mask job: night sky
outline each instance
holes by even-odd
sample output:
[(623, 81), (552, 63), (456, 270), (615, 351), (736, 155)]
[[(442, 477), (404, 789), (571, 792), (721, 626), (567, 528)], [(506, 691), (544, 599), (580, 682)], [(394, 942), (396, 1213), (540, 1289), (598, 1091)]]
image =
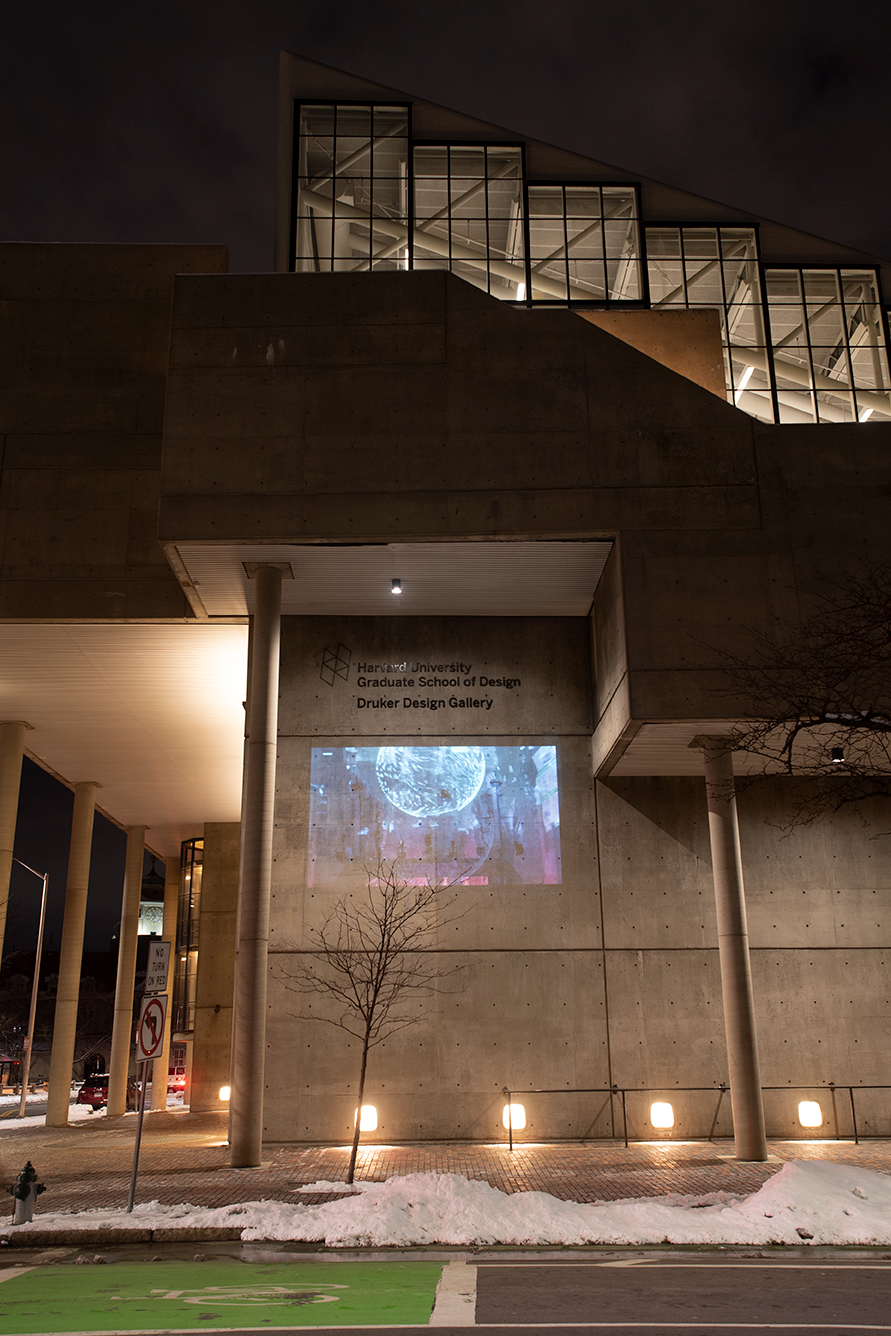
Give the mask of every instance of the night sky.
[[(888, 155), (891, 109), (887, 72), (891, 6), (884, 0), (727, 4), (717, 0), (548, 0), (447, 0), (262, 0), (252, 3), (194, 0), (0, 4), (0, 240), (75, 242), (226, 242), (233, 272), (271, 269), (279, 54), (282, 47), (529, 135), (884, 257), (891, 256)], [(53, 894), (48, 931), (58, 946), (72, 795), (28, 764), (24, 775), (17, 855), (50, 874)], [(125, 836), (98, 817), (87, 946), (102, 950), (118, 917)], [(24, 945), (37, 925), (31, 879), (19, 872), (9, 945)]]
[(887, 155), (891, 117), (887, 69), (891, 16), (888, 0), (861, 0), (847, 6), (822, 0), (728, 4), (718, 0), (548, 0), (447, 0), (254, 0), (155, 0), (50, 2), (0, 6), (0, 123), (4, 156), (0, 237), (13, 240), (227, 242), (233, 271), (271, 269), (278, 51), (288, 49), (505, 126), (885, 257), (891, 256)]

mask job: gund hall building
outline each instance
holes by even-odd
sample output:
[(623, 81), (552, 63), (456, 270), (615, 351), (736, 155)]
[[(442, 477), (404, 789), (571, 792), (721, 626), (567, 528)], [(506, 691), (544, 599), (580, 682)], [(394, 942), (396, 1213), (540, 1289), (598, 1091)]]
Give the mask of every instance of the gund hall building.
[(725, 741), (751, 709), (715, 659), (782, 636), (830, 583), (887, 556), (891, 417), (886, 300), (891, 264), (292, 55), (282, 55), (275, 272), (229, 274), (225, 245), (0, 245), (3, 360), (0, 508), (0, 878), (8, 881), (23, 751), (75, 790), (48, 1122), (66, 1122), (93, 815), (97, 807), (128, 832), (108, 1112), (123, 1112), (132, 1049), (135, 954), (144, 848), (166, 861), (165, 936), (176, 941), (168, 1035), (187, 1052), (193, 1110), (230, 1109), (233, 1163), (258, 1164), (261, 1141), (348, 1141), (356, 1112), (357, 1041), (306, 1018), (288, 978), (336, 902), (360, 895), (382, 860), (406, 882), (450, 887), (461, 916), (445, 916), (430, 951), (463, 968), (459, 985), (419, 1003), (418, 1022), (374, 1049), (364, 1103), (372, 1140), (504, 1139), (508, 1090), (518, 1139), (734, 1136), (741, 1158), (764, 1158), (764, 1136), (850, 1135), (853, 1087), (859, 1132), (889, 1135), (889, 870), (886, 843), (848, 814), (781, 837), (800, 780), (782, 775), (731, 791), (747, 763)]

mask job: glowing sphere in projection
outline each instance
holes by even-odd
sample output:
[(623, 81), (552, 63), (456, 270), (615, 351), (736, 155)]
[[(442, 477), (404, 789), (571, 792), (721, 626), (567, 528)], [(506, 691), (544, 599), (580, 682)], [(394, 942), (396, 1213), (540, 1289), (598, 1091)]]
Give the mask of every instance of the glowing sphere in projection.
[(475, 798), (484, 782), (486, 770), (485, 755), (480, 747), (383, 747), (379, 749), (376, 764), (376, 774), (384, 794), (393, 805), (410, 816), (431, 817), (461, 810)]

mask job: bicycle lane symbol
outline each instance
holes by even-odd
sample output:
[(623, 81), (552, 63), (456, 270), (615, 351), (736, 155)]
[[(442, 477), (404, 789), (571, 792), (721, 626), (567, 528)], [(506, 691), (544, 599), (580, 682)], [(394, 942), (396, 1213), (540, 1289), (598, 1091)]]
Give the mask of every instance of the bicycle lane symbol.
[[(267, 1284), (224, 1286), (209, 1286), (199, 1289), (164, 1290), (154, 1289), (149, 1292), (152, 1299), (180, 1300), (187, 1304), (227, 1306), (293, 1306), (337, 1302), (341, 1295), (325, 1294), (326, 1290), (348, 1290), (348, 1285), (326, 1282), (320, 1287), (311, 1287), (301, 1290), (286, 1286)], [(136, 1300), (140, 1296), (112, 1295), (112, 1301)]]

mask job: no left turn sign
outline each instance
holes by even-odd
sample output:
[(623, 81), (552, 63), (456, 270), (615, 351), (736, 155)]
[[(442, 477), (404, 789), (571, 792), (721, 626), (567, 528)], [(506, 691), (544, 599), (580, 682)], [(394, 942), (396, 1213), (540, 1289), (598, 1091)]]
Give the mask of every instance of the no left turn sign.
[(138, 1062), (147, 1061), (157, 1057), (161, 1053), (167, 1006), (167, 995), (148, 996), (143, 999), (136, 1034)]

